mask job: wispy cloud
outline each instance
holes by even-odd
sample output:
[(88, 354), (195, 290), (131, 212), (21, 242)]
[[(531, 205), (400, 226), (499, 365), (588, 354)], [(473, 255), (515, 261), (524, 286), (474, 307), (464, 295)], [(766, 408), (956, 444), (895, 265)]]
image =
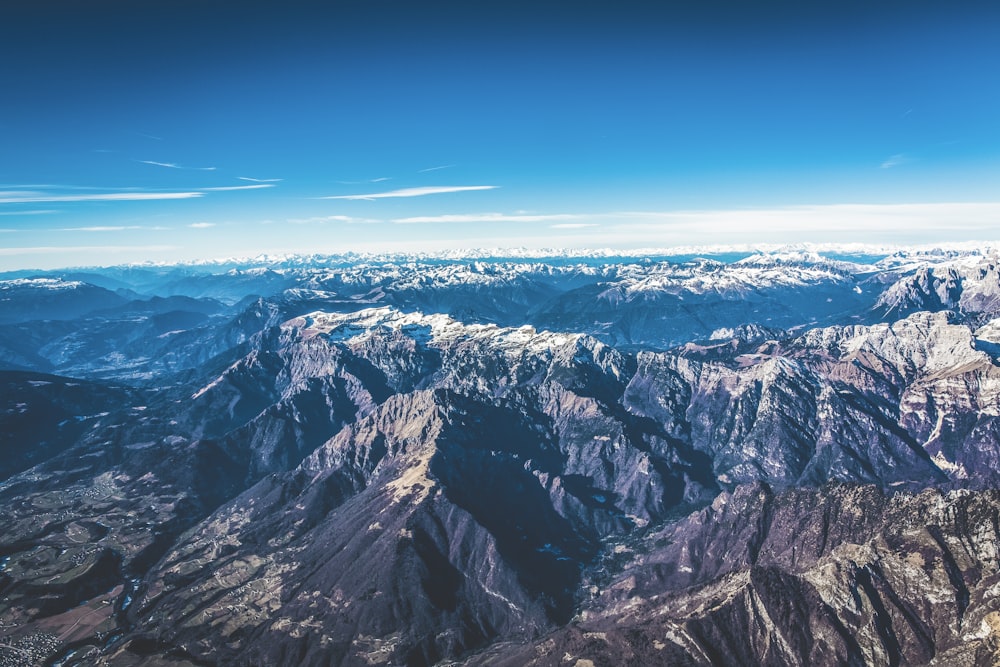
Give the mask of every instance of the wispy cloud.
[(224, 186), (199, 188), (200, 191), (208, 192), (227, 191), (250, 190), (276, 187), (273, 183), (259, 183), (259, 184), (236, 186)]
[(580, 229), (585, 228), (596, 227), (599, 225), (596, 223), (562, 223), (558, 224), (550, 225), (550, 228), (555, 229), (565, 229), (569, 230), (574, 229)]
[(417, 174), (418, 173), (423, 173), (441, 170), (454, 167), (456, 165), (449, 164), (447, 165), (436, 166), (418, 170)]
[(470, 191), (489, 190), (499, 187), (494, 185), (478, 185), (474, 186), (436, 186), (407, 188), (377, 193), (344, 195), (321, 197), (319, 199), (360, 200), (371, 200), (389, 198), (418, 197), (422, 196)]
[(0, 204), (33, 203), (85, 202), (92, 201), (134, 201), (183, 199), (198, 198), (203, 196), (203, 192), (121, 192), (86, 194), (76, 195), (52, 194), (40, 192), (26, 192), (9, 191), (0, 193)]
[(48, 183), (46, 184), (8, 184), (0, 184), (0, 188), (8, 188), (21, 191), (28, 190), (65, 190), (78, 191), (97, 190), (108, 189), (99, 187), (59, 184)]
[[(29, 197), (42, 196), (44, 192), (37, 190), (0, 190), (0, 198), (15, 197)], [(31, 185), (26, 187), (32, 187)]]
[(996, 236), (996, 222), (1000, 217), (1000, 202), (944, 202), (940, 203), (815, 205), (760, 209), (619, 212), (606, 214), (605, 218), (616, 223), (609, 231), (678, 239), (693, 236), (704, 238), (721, 235), (743, 242), (746, 236), (765, 241), (764, 235), (791, 240), (804, 239), (817, 234), (841, 236), (845, 234), (864, 236), (908, 233), (908, 234), (964, 231), (990, 233), (991, 238)]
[(217, 168), (213, 166), (209, 167), (186, 167), (176, 163), (155, 161), (151, 160), (136, 160), (136, 162), (149, 165), (162, 167), (166, 168), (186, 170), (205, 171), (215, 171)]
[[(472, 240), (476, 247), (520, 247), (537, 248), (566, 247), (568, 239), (576, 248), (608, 248), (619, 249), (699, 247), (782, 245), (796, 243), (858, 244), (947, 243), (957, 238), (978, 239), (985, 242), (1000, 242), (1000, 201), (988, 202), (869, 204), (828, 204), (752, 209), (657, 210), (635, 211), (595, 211), (578, 215), (579, 219), (555, 224), (595, 223), (599, 226), (571, 231), (552, 229), (550, 225), (520, 226), (497, 225), (479, 230)], [(449, 238), (438, 235), (387, 235), (351, 244), (350, 249), (358, 251), (427, 251), (468, 248), (471, 244), (469, 230), (456, 224), (456, 233)], [(705, 249), (694, 252), (712, 252)]]
[(188, 225), (189, 228), (196, 229), (205, 229), (215, 227), (217, 223), (203, 222), (193, 223)]
[(23, 247), (0, 247), (0, 256), (39, 255), (54, 254), (111, 253), (158, 252), (177, 250), (178, 246), (166, 245), (124, 246), (45, 246)]
[(344, 185), (361, 185), (371, 183), (377, 183), (392, 180), (392, 177), (379, 177), (371, 179), (359, 180), (347, 181), (341, 180), (335, 181), (339, 184)]
[(285, 221), (291, 224), (297, 224), (301, 225), (312, 224), (339, 223), (348, 224), (364, 224), (379, 223), (383, 221), (367, 218), (360, 218), (342, 215), (330, 215), (328, 216), (318, 216), (306, 218), (292, 218)]
[[(21, 186), (39, 188), (35, 189), (0, 190), (0, 204), (62, 203), (81, 202), (167, 200), (201, 198), (208, 193), (229, 191), (252, 190), (275, 187), (275, 183), (254, 183), (245, 185), (206, 187), (188, 191), (157, 191), (124, 189), (112, 192), (92, 192), (80, 193), (79, 190), (93, 190), (93, 188), (82, 188), (70, 186)], [(5, 211), (0, 214), (9, 216), (50, 214), (58, 212), (54, 210), (33, 210), (31, 211)]]
[(880, 166), (881, 169), (889, 169), (912, 161), (909, 157), (904, 154), (894, 154), (882, 162)]
[(112, 232), (128, 230), (147, 229), (147, 227), (134, 225), (129, 226), (97, 226), (79, 227), (63, 228), (58, 231), (100, 232)]
[(29, 210), (25, 211), (0, 211), (0, 216), (15, 216), (38, 215), (54, 214), (59, 211), (54, 210)]
[(240, 180), (247, 181), (257, 183), (274, 183), (284, 181), (280, 178), (262, 179), (249, 177), (243, 177), (241, 176), (237, 179)]
[(133, 131), (132, 134), (143, 137), (149, 139), (158, 141), (162, 141), (164, 139), (161, 137), (146, 133), (137, 131)]
[(517, 214), (511, 215), (499, 213), (485, 213), (481, 214), (458, 214), (431, 216), (419, 216), (396, 219), (391, 221), (398, 224), (415, 224), (422, 223), (426, 224), (445, 223), (481, 223), (504, 222), (512, 223), (543, 222), (578, 219), (582, 216), (571, 214), (552, 214), (548, 215), (534, 214)]

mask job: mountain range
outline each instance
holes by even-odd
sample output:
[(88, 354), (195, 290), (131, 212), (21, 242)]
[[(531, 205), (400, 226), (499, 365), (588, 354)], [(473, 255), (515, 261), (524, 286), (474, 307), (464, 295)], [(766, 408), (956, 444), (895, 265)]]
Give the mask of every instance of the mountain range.
[(94, 665), (159, 667), (301, 665), (1000, 665), (1000, 254), (995, 250), (790, 249), (620, 255), (603, 254), (263, 258), (195, 265), (133, 266), (0, 274), (0, 665)]

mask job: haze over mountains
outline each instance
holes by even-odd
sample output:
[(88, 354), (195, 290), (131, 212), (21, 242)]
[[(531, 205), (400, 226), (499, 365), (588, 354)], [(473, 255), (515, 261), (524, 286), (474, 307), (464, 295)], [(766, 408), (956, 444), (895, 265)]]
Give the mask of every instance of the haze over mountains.
[(524, 255), (296, 257), (184, 265), (145, 265), (0, 275), (0, 655), (0, 665), (511, 665), (991, 665), (1000, 660), (1000, 258), (995, 249), (898, 251), (842, 247), (669, 256)]

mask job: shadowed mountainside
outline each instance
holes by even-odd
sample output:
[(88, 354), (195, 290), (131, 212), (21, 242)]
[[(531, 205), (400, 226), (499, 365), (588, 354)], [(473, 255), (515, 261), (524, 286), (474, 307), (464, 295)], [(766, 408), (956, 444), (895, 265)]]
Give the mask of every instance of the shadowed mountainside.
[[(243, 272), (189, 301), (140, 299), (83, 317), (84, 327), (131, 317), (130, 335), (178, 362), (142, 364), (142, 388), (3, 370), (5, 478), (0, 487), (0, 658), (7, 664), (211, 665), (500, 664), (993, 664), (998, 643), (1000, 380), (991, 258), (964, 257), (864, 269), (825, 260), (758, 256), (730, 264), (524, 268), (439, 265), (421, 286), (407, 267), (296, 273), (294, 290), (229, 306), (203, 300), (219, 285), (250, 284)], [(441, 304), (449, 292), (464, 302), (434, 315), (386, 304), (395, 299)], [(156, 318), (186, 307), (185, 330), (164, 337)], [(550, 329), (498, 320), (573, 313)], [(686, 310), (676, 302), (698, 298), (701, 306)], [(179, 347), (162, 341), (191, 336)]]

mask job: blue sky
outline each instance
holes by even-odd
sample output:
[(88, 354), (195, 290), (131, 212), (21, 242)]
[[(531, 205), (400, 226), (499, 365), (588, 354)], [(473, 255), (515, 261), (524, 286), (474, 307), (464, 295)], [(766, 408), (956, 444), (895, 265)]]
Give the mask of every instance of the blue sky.
[(264, 253), (434, 249), (488, 246), (640, 247), (751, 242), (926, 242), (1000, 239), (1000, 8), (979, 2), (660, 2), (501, 3), (293, 2), (38, 1), (0, 14), (0, 59), (5, 74), (0, 109), (0, 269), (204, 258)]

